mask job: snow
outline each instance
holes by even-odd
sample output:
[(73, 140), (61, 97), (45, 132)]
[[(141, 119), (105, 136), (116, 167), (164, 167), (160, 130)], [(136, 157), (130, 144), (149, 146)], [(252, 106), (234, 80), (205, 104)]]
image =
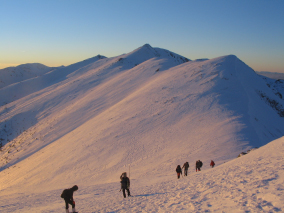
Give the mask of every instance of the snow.
[[(99, 56), (65, 67), (61, 67), (33, 78), (11, 84), (1, 89), (0, 94), (2, 105), (0, 109), (0, 136), (3, 146), (0, 155), (0, 212), (64, 212), (64, 203), (60, 196), (62, 190), (77, 184), (80, 189), (74, 195), (78, 211), (83, 212), (240, 212), (250, 211), (254, 212), (283, 211), (283, 149), (284, 119), (280, 115), (284, 101), (268, 86), (266, 81), (233, 54), (213, 59), (192, 61), (172, 52), (146, 44), (129, 53), (111, 58)], [(119, 184), (119, 177), (121, 173), (130, 169), (131, 179), (131, 192), (135, 197), (123, 199)], [(177, 180), (175, 170), (178, 164), (182, 164), (187, 160), (190, 164), (190, 175)], [(194, 164), (199, 158), (204, 164), (201, 172), (194, 172)], [(255, 147), (261, 147), (239, 158), (235, 158), (242, 152)], [(212, 158), (217, 166), (213, 169), (208, 167)], [(272, 107), (266, 100), (274, 100), (278, 107)]]
[[(283, 161), (284, 141), (284, 136), (246, 155), (228, 162), (218, 165), (212, 169), (209, 166), (210, 161), (205, 162), (201, 172), (195, 172), (193, 166), (190, 167), (188, 176), (177, 179), (173, 169), (172, 175), (157, 175), (151, 178), (147, 176), (137, 179), (131, 179), (131, 186), (130, 190), (133, 197), (128, 197), (124, 199), (119, 191), (119, 182), (92, 185), (91, 184), (80, 187), (78, 191), (74, 193), (74, 198), (76, 202), (77, 208), (81, 212), (282, 212), (284, 207), (284, 165)], [(34, 193), (20, 192), (12, 194), (1, 193), (0, 208), (6, 212), (64, 212), (64, 203), (60, 196), (62, 190), (56, 189)], [(86, 182), (92, 182), (88, 178)]]
[(32, 63), (34, 64), (26, 64), (20, 65), (16, 67), (10, 67), (2, 69), (0, 69), (0, 74), (1, 72), (0, 79), (0, 89), (9, 85), (15, 83), (22, 81), (39, 76), (40, 76), (54, 69), (55, 68), (45, 66), (45, 65), (37, 63)]

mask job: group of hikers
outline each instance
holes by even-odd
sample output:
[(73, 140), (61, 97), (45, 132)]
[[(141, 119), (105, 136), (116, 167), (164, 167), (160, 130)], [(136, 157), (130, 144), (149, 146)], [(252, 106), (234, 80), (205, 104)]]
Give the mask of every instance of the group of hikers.
[[(66, 213), (69, 213), (69, 203), (72, 207), (72, 213), (77, 213), (76, 209), (75, 208), (75, 202), (73, 198), (73, 193), (78, 190), (78, 186), (76, 185), (75, 185), (71, 188), (63, 190), (62, 195), (61, 193), (61, 198), (63, 198), (65, 202)], [(123, 172), (120, 177), (121, 188), (120, 192), (122, 190), (124, 198), (126, 198), (126, 191), (128, 196), (132, 196), (130, 194), (130, 180), (127, 176), (127, 172)], [(182, 167), (179, 164), (176, 169), (177, 175), (178, 180), (182, 174), (182, 169), (184, 169), (184, 176), (187, 176), (189, 167), (189, 163), (187, 162), (185, 162)], [(196, 172), (199, 171), (201, 171), (201, 168), (203, 165), (202, 161), (198, 160), (197, 162), (196, 160)], [(215, 163), (212, 159), (210, 165), (213, 168), (215, 165)]]
[[(184, 176), (187, 176), (188, 172), (189, 164), (188, 162), (185, 162), (182, 167), (179, 164), (176, 169), (177, 176), (178, 180), (182, 174), (182, 169), (184, 169)], [(201, 171), (201, 167), (203, 166), (203, 162), (199, 160), (197, 160), (196, 163), (196, 172), (199, 171)], [(212, 160), (211, 159), (210, 166), (213, 168), (215, 166), (215, 162)]]
[[(61, 198), (63, 198), (65, 202), (65, 205), (66, 213), (69, 213), (69, 203), (72, 207), (72, 213), (77, 213), (76, 209), (75, 208), (75, 202), (73, 198), (73, 193), (78, 190), (78, 186), (76, 185), (72, 186), (74, 187), (68, 189), (64, 189), (61, 195)], [(124, 171), (120, 177), (121, 188), (120, 192), (122, 190), (124, 198), (126, 198), (126, 191), (128, 196), (132, 196), (130, 194), (130, 180), (127, 176), (127, 173), (125, 172)]]

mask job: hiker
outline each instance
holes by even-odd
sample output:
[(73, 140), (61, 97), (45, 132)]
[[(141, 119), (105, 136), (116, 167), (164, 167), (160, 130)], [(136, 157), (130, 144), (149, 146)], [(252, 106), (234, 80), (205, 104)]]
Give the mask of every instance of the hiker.
[(182, 174), (182, 170), (179, 164), (176, 169), (177, 175), (178, 180), (179, 179), (181, 174)]
[(61, 195), (61, 199), (62, 197), (65, 201), (66, 209), (66, 213), (69, 213), (69, 205), (68, 205), (69, 203), (72, 207), (72, 212), (75, 213), (76, 213), (75, 206), (75, 202), (73, 198), (73, 193), (78, 190), (78, 186), (76, 185), (75, 184), (72, 188), (63, 190), (62, 194)]
[(128, 177), (127, 178), (127, 173), (125, 172), (120, 176), (121, 182), (120, 180), (121, 186), (121, 190), (122, 188), (124, 198), (126, 198), (126, 196), (125, 189), (127, 192), (129, 197), (130, 195), (131, 197), (130, 193), (130, 189), (129, 191), (130, 185), (130, 181)]
[(189, 167), (189, 163), (187, 162), (185, 162), (182, 168), (184, 168), (184, 176), (187, 176), (188, 169)]
[(215, 166), (215, 163), (212, 159), (210, 165), (212, 168)]
[(203, 165), (202, 161), (198, 160), (197, 162), (196, 160), (196, 173), (198, 169), (199, 172), (200, 170), (201, 172), (201, 168)]

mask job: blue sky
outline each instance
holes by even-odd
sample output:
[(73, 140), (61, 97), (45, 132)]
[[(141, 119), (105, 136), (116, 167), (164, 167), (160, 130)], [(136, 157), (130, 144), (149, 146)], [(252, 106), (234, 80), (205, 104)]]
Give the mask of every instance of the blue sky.
[(190, 59), (205, 58), (212, 58), (230, 54), (234, 54), (255, 70), (259, 71), (284, 72), (284, 1), (280, 0), (175, 0), (58, 0), (42, 1), (38, 0), (0, 0), (0, 68), (26, 63), (42, 63), (48, 66), (68, 65), (100, 54), (109, 57), (127, 53), (147, 43), (154, 47), (164, 48), (184, 56)]

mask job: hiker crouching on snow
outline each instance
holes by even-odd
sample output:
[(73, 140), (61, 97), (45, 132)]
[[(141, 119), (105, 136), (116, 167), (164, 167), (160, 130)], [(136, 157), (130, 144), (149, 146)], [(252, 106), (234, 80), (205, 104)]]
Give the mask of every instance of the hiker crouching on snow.
[(125, 189), (127, 192), (129, 197), (130, 195), (131, 197), (130, 193), (130, 189), (129, 191), (130, 185), (130, 181), (128, 177), (127, 178), (127, 173), (125, 172), (120, 176), (121, 182), (120, 180), (121, 186), (121, 190), (122, 188), (124, 198), (126, 198), (126, 196)]
[(72, 207), (72, 212), (75, 213), (76, 213), (75, 206), (75, 202), (73, 198), (73, 193), (78, 190), (78, 186), (76, 185), (75, 184), (72, 188), (63, 190), (62, 195), (61, 193), (61, 198), (63, 198), (65, 202), (66, 208), (66, 213), (69, 213), (69, 205), (68, 205), (69, 203)]

